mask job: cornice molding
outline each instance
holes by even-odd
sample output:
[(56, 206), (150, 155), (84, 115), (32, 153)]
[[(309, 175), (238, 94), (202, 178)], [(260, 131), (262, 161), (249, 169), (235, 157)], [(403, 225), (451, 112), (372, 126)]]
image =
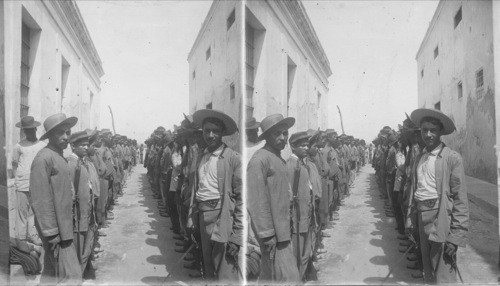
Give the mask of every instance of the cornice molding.
[(60, 0), (56, 1), (50, 0), (43, 0), (46, 6), (51, 5), (64, 22), (64, 24), (73, 37), (76, 41), (83, 55), (86, 59), (95, 75), (97, 75), (97, 83), (104, 74), (101, 60), (96, 49), (76, 3), (74, 0)]
[(295, 0), (281, 0), (279, 1), (271, 1), (277, 4), (279, 8), (286, 12), (287, 20), (292, 28), (293, 28), (296, 35), (298, 35), (302, 45), (311, 56), (314, 62), (321, 68), (321, 72), (327, 80), (332, 74), (330, 64), (313, 26), (301, 1)]

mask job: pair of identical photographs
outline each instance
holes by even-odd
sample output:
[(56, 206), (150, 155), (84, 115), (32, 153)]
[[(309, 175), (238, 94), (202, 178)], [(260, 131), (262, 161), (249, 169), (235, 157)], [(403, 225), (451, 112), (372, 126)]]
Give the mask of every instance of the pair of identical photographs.
[[(113, 128), (108, 106), (113, 108), (117, 132), (144, 142), (158, 125), (172, 130), (183, 118), (182, 113), (191, 114), (200, 109), (220, 110), (238, 122), (240, 133), (223, 139), (230, 147), (243, 155), (242, 178), (247, 178), (246, 165), (254, 152), (264, 144), (246, 141), (245, 125), (253, 119), (259, 122), (273, 113), (296, 119), (289, 135), (299, 131), (335, 129), (371, 142), (382, 126), (389, 125), (396, 129), (406, 113), (422, 106), (457, 112), (454, 117), (458, 126), (475, 136), (453, 137), (449, 144), (460, 150), (466, 161), (466, 173), (489, 183), (482, 193), (492, 194), (491, 187), (496, 186), (495, 125), (494, 107), (495, 102), (492, 52), (494, 34), (492, 10), (496, 9), (494, 1), (469, 2), (465, 1), (261, 1), (4, 1), (0, 2), (1, 24), (0, 138), (0, 175), (0, 274), (0, 284), (8, 284), (9, 268), (8, 257), (9, 229), (16, 211), (7, 203), (13, 194), (11, 173), (12, 149), (22, 136), (15, 125), (23, 115), (31, 115), (41, 122), (50, 115), (59, 112), (80, 118), (75, 130)], [(398, 242), (388, 229), (392, 223), (381, 218), (364, 223), (364, 239), (355, 234), (360, 227), (351, 217), (378, 217), (375, 209), (361, 207), (366, 198), (359, 198), (351, 204), (367, 212), (345, 212), (352, 220), (342, 217), (328, 242), (330, 250), (319, 264), (319, 284), (378, 284), (399, 258)], [(173, 241), (166, 238), (167, 229), (162, 235), (148, 234), (145, 239), (144, 251), (124, 258), (121, 253), (125, 240), (110, 241), (108, 255), (120, 257), (101, 264), (101, 273), (95, 282), (160, 284), (190, 281), (186, 271), (171, 266)], [(498, 195), (472, 197), (472, 239), (469, 247), (459, 253), (459, 263), (466, 282), (496, 283), (498, 275)], [(401, 262), (392, 282), (418, 283)], [(148, 220), (140, 231), (148, 233), (169, 224), (159, 219), (157, 224)], [(179, 272), (185, 279), (165, 280), (165, 272)], [(281, 155), (286, 160), (292, 153), (287, 145)], [(364, 188), (374, 191), (376, 187), (368, 181)], [(137, 186), (146, 189), (151, 187), (145, 182)], [(469, 116), (462, 115), (466, 105)], [(136, 206), (139, 211), (153, 211)], [(140, 260), (148, 267), (137, 266)], [(476, 182), (472, 188), (485, 185)], [(450, 66), (464, 71), (451, 71)], [(474, 119), (473, 127), (466, 125)]]

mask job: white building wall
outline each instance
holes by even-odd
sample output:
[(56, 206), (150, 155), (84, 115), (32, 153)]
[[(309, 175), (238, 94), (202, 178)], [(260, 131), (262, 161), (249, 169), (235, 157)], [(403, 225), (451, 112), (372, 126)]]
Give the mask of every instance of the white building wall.
[[(419, 107), (434, 108), (436, 103), (440, 102), (441, 110), (454, 119), (458, 131), (451, 135), (445, 136), (444, 141), (454, 149), (460, 152), (464, 159), (467, 174), (493, 183), (497, 183), (495, 144), (495, 109), (494, 100), (495, 96), (494, 87), (493, 44), (492, 1), (441, 1), (437, 9), (436, 14), (427, 35), (417, 56), (418, 74), (418, 101)], [(476, 88), (476, 72), (483, 68), (483, 76), (484, 84), (482, 88)], [(454, 25), (454, 17), (461, 6), (462, 8), (462, 19), (455, 29)], [(463, 98), (458, 97), (458, 82), (462, 82), (463, 92)], [(439, 55), (434, 59), (434, 48), (439, 47)], [(423, 69), (424, 75), (420, 75)]]
[[(77, 116), (79, 121), (74, 130), (99, 127), (99, 110), (100, 76), (95, 71), (91, 63), (86, 61), (85, 48), (80, 45), (73, 30), (69, 27), (69, 21), (75, 21), (74, 17), (54, 8), (51, 2), (43, 1), (4, 1), (5, 13), (5, 82), (6, 108), (7, 160), (9, 170), (12, 156), (12, 149), (15, 143), (19, 141), (20, 130), (13, 125), (20, 120), (21, 36), (22, 22), (26, 22), (35, 32), (31, 44), (32, 53), (31, 58), (31, 67), (29, 99), (29, 114), (42, 123), (48, 116), (61, 111), (61, 103), (63, 112), (68, 116)], [(61, 102), (61, 66), (63, 56), (70, 66), (64, 98)], [(94, 94), (93, 108), (90, 108), (90, 91)], [(38, 137), (44, 133), (43, 125), (38, 130)]]
[[(200, 109), (205, 109), (208, 104), (212, 103), (212, 109), (220, 110), (232, 117), (240, 127), (242, 106), (241, 57), (241, 48), (242, 32), (241, 21), (242, 17), (241, 8), (241, 2), (235, 1), (214, 1), (206, 21), (208, 21), (196, 40), (188, 59), (189, 65), (189, 105), (191, 114)], [(233, 149), (240, 151), (240, 133), (222, 139)], [(235, 21), (228, 30), (226, 21), (233, 9), (235, 13)], [(230, 87), (233, 83), (235, 90), (235, 97), (230, 99)], [(209, 59), (206, 58), (206, 52), (209, 47), (211, 54)], [(195, 71), (195, 77), (192, 76)]]
[(247, 1), (246, 6), (265, 29), (265, 33), (261, 47), (261, 52), (255, 75), (254, 92), (253, 96), (254, 106), (254, 116), (257, 120), (261, 120), (268, 115), (275, 113), (287, 114), (288, 58), (292, 60), (296, 66), (290, 97), (288, 116), (296, 117), (296, 124), (290, 132), (303, 131), (309, 128), (318, 129), (316, 128), (327, 129), (327, 123), (326, 108), (317, 108), (317, 92), (322, 93), (322, 105), (326, 107), (328, 100), (328, 81), (326, 77), (320, 75), (319, 67), (314, 64), (299, 41), (299, 36), (287, 17), (274, 3), (266, 1)]

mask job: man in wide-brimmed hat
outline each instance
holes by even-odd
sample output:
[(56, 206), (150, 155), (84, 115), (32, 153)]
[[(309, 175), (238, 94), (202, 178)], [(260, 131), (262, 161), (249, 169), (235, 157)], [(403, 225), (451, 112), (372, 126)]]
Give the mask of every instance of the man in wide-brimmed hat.
[(36, 155), (46, 144), (38, 140), (36, 135), (37, 127), (40, 126), (40, 122), (35, 121), (32, 116), (25, 116), (15, 126), (21, 129), (25, 136), (25, 138), (15, 145), (13, 153), (12, 165), (14, 173), (16, 196), (16, 215), (15, 220), (16, 224), (16, 238), (40, 245), (41, 243), (34, 225), (34, 218), (30, 203), (29, 183), (31, 170), (31, 165)]
[(233, 282), (239, 281), (239, 268), (238, 254), (243, 242), (243, 214), (241, 160), (240, 155), (222, 142), (222, 137), (231, 135), (239, 131), (236, 122), (229, 116), (221, 111), (209, 109), (197, 110), (193, 115), (193, 120), (196, 125), (201, 127), (206, 147), (198, 164), (198, 183), (196, 187), (194, 198), (199, 214), (191, 214), (198, 217), (206, 278), (216, 279), (220, 281)]
[(291, 242), (290, 219), (290, 209), (291, 193), (285, 160), (281, 156), (281, 152), (285, 147), (288, 140), (288, 129), (294, 125), (296, 119), (292, 117), (285, 118), (280, 114), (274, 114), (268, 116), (261, 121), (262, 134), (258, 138), (266, 141), (264, 147), (256, 151), (248, 163), (247, 174), (247, 188), (248, 204), (247, 208), (251, 218), (251, 225), (259, 243), (262, 255), (261, 260), (261, 275), (259, 279), (263, 281), (284, 282), (300, 282), (298, 267), (296, 263)]
[(253, 117), (252, 117), (245, 122), (245, 132), (246, 138), (245, 149), (247, 160), (249, 160), (253, 155), (256, 151), (264, 146), (264, 142), (262, 140), (258, 140), (258, 130), (260, 126), (260, 122), (256, 121), (257, 120)]
[[(62, 283), (77, 284), (81, 283), (82, 273), (74, 242), (73, 225), (73, 191), (68, 164), (62, 153), (67, 147), (71, 128), (76, 124), (78, 119), (74, 117), (67, 118), (65, 114), (60, 113), (48, 117), (44, 122), (45, 134), (41, 135), (41, 139), (48, 139), (48, 145), (39, 151), (32, 164), (30, 179), (30, 189), (37, 228), (42, 239), (45, 252), (44, 267), (41, 280), (41, 284), (51, 284)], [(49, 280), (56, 276), (57, 280)]]
[[(417, 210), (418, 216), (418, 224), (424, 274), (424, 278), (427, 283), (456, 283), (457, 279), (456, 259), (456, 253), (458, 246), (465, 247), (467, 240), (466, 236), (469, 228), (469, 212), (464, 170), (462, 156), (448, 147), (441, 140), (441, 136), (453, 133), (456, 128), (452, 120), (439, 110), (421, 108), (412, 112), (411, 119), (415, 125), (420, 127), (422, 138), (426, 146), (422, 153), (416, 159), (412, 173), (414, 177), (412, 191), (414, 200), (411, 206)], [(411, 225), (407, 225), (411, 230)]]

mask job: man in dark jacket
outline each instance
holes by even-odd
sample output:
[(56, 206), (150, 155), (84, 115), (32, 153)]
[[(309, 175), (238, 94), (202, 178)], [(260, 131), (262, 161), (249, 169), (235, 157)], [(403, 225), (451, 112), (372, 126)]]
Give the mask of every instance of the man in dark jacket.
[(54, 285), (58, 283), (81, 284), (82, 272), (73, 239), (73, 217), (72, 212), (74, 195), (68, 163), (63, 156), (63, 150), (67, 148), (70, 130), (76, 123), (78, 119), (74, 117), (66, 118), (66, 114), (60, 113), (49, 117), (44, 121), (45, 134), (41, 136), (40, 140), (49, 139), (48, 145), (38, 152), (32, 164), (30, 180), (30, 191), (33, 203), (33, 209), (35, 216), (35, 224), (42, 239), (43, 245), (45, 251), (44, 266), (41, 283)]
[(294, 125), (295, 119), (291, 117), (285, 118), (280, 114), (273, 114), (261, 120), (261, 128), (262, 132), (258, 139), (265, 139), (266, 143), (264, 147), (256, 151), (250, 160), (247, 167), (248, 201), (247, 208), (251, 218), (251, 225), (259, 243), (262, 255), (261, 259), (261, 275), (259, 280), (277, 282), (300, 282), (299, 273), (296, 263), (291, 242), (290, 220), (291, 194), (286, 164), (280, 153), (285, 147), (288, 140), (288, 129)]

